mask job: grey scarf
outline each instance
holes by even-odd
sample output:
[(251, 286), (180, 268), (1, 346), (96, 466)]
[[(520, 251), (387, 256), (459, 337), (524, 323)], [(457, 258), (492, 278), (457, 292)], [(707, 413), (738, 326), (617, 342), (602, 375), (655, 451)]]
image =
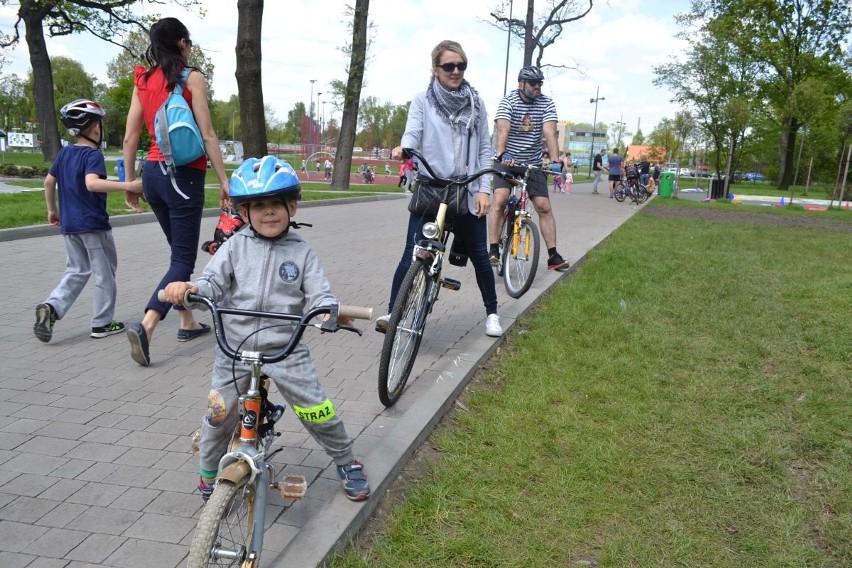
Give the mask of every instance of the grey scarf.
[(426, 93), (427, 99), (441, 118), (457, 132), (476, 131), (477, 119), (482, 110), (480, 100), (477, 93), (465, 79), (457, 91), (446, 90), (433, 75)]

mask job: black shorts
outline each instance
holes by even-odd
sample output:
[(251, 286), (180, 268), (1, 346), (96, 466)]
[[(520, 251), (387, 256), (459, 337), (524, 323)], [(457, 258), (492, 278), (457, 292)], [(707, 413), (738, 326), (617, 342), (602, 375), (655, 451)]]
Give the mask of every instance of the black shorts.
[[(531, 171), (527, 186), (527, 192), (530, 197), (542, 196), (547, 197), (549, 196), (548, 190), (547, 177), (543, 171), (537, 170)], [(519, 177), (523, 177), (526, 169), (517, 167), (508, 168), (502, 165), (502, 163), (495, 161), (493, 167), (499, 171), (507, 171), (511, 172)], [(493, 176), (493, 186), (495, 189), (500, 188), (510, 188), (509, 183), (499, 176)]]
[(608, 176), (609, 181), (619, 181), (622, 179), (621, 178), (620, 174), (612, 174)]

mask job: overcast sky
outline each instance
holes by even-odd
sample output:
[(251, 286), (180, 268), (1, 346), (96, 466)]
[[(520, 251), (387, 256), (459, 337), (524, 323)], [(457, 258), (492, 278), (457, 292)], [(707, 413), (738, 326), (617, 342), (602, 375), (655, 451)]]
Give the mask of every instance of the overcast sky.
[[(676, 110), (666, 89), (653, 86), (653, 66), (683, 55), (687, 44), (673, 36), (677, 30), (673, 15), (688, 9), (688, 0), (598, 0), (588, 16), (566, 26), (557, 42), (545, 50), (544, 62), (571, 66), (575, 69), (546, 70), (545, 94), (554, 97), (560, 120), (591, 123), (596, 106), (589, 102), (600, 88), (597, 119), (610, 125), (622, 119), (632, 133), (640, 121), (643, 133), (648, 134), (662, 117), (673, 117)], [(370, 19), (375, 27), (363, 95), (402, 105), (425, 88), (430, 74), (430, 51), (440, 40), (451, 39), (460, 42), (470, 59), (466, 77), (482, 96), (492, 117), (503, 94), (506, 61), (507, 34), (488, 24), (489, 12), (499, 5), (500, 0), (373, 0), (370, 4)], [(329, 82), (334, 79), (345, 80), (346, 56), (338, 49), (350, 40), (344, 0), (274, 0), (265, 2), (262, 36), (264, 101), (283, 120), (298, 100), (308, 105), (311, 97), (311, 79), (315, 79), (312, 98), (316, 104), (318, 92), (330, 91)], [(195, 43), (201, 46), (216, 66), (213, 81), (215, 99), (224, 100), (237, 93), (234, 47), (236, 35), (237, 9), (235, 0), (204, 0), (205, 17), (159, 6), (161, 14), (178, 17), (186, 24)], [(106, 64), (118, 54), (119, 48), (85, 35), (47, 39), (50, 56), (64, 55), (80, 62), (87, 72), (107, 84)], [(25, 74), (31, 70), (25, 44), (8, 54), (12, 62), (1, 72)], [(509, 51), (508, 89), (517, 88), (516, 74), (522, 63), (522, 48), (514, 42)], [(18, 7), (15, 1), (0, 7), (0, 30), (10, 31)], [(524, 15), (526, 1), (514, 0), (513, 16)], [(325, 104), (325, 119), (331, 116), (331, 104)]]

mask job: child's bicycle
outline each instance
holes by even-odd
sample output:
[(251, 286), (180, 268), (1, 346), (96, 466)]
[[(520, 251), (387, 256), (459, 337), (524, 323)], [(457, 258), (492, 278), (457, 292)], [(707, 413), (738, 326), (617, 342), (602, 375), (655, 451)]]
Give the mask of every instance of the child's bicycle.
[(506, 178), (511, 175), (491, 168), (487, 168), (469, 175), (447, 179), (436, 175), (425, 158), (415, 150), (405, 148), (404, 153), (416, 157), (427, 171), (436, 185), (445, 187), (435, 220), (424, 225), (422, 239), (415, 243), (412, 263), (403, 280), (391, 312), (381, 354), (378, 381), (378, 392), (380, 400), (386, 407), (392, 406), (400, 397), (410, 375), (423, 335), (427, 317), (436, 301), (441, 287), (459, 291), (461, 283), (456, 280), (441, 277), (443, 260), (451, 228), (446, 217), (450, 188), (464, 187), (482, 176), (489, 173)]
[(499, 245), (500, 251), (497, 272), (503, 279), (507, 293), (514, 298), (519, 298), (529, 289), (533, 281), (538, 267), (540, 252), (540, 235), (538, 227), (532, 220), (532, 212), (530, 208), (530, 201), (527, 191), (527, 186), (531, 173), (538, 170), (561, 179), (561, 173), (551, 171), (534, 164), (519, 164), (524, 170), (523, 178), (506, 178), (514, 186), (504, 211), (505, 216), (501, 228)]
[[(284, 406), (272, 404), (267, 398), (267, 378), (261, 371), (263, 364), (281, 362), (297, 347), (306, 328), (311, 325), (329, 333), (341, 329), (362, 334), (358, 329), (337, 323), (340, 317), (372, 319), (372, 308), (333, 305), (313, 309), (304, 314), (291, 314), (245, 310), (221, 307), (205, 296), (188, 293), (184, 304), (195, 308), (206, 307), (211, 311), (217, 343), (224, 355), (251, 366), (249, 388), (239, 399), (242, 419), (228, 453), (221, 458), (213, 492), (202, 511), (191, 543), (187, 564), (188, 568), (223, 566), (243, 568), (258, 568), (263, 544), (265, 511), (269, 490), (276, 490), (285, 499), (301, 499), (307, 488), (306, 480), (301, 475), (288, 475), (278, 482), (269, 459), (284, 448), (271, 449), (273, 442), (280, 434), (273, 428), (284, 412)], [(228, 342), (222, 320), (223, 315), (235, 315), (287, 321), (295, 328), (289, 342), (278, 351), (269, 353), (235, 349)], [(312, 319), (329, 313), (329, 319), (322, 323), (311, 323)]]

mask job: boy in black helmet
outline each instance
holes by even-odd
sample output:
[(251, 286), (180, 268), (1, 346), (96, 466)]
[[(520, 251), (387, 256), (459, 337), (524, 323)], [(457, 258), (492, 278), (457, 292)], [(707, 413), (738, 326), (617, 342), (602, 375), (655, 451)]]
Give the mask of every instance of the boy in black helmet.
[[(106, 205), (106, 192), (115, 191), (142, 192), (142, 181), (124, 182), (107, 180), (105, 162), (100, 150), (102, 138), (102, 120), (106, 113), (99, 104), (91, 100), (77, 99), (63, 106), (60, 112), (61, 121), (76, 138), (76, 144), (62, 147), (46, 177), (44, 184), (49, 224), (58, 226), (64, 238), (67, 256), (65, 273), (61, 281), (44, 302), (36, 306), (35, 336), (42, 342), (50, 342), (55, 321), (62, 318), (82, 291), (90, 276), (94, 275), (95, 283), (91, 337), (100, 338), (122, 332), (124, 324), (113, 320), (116, 297), (115, 273), (117, 266), (117, 255)], [(57, 192), (59, 196), (59, 207), (56, 202)]]

